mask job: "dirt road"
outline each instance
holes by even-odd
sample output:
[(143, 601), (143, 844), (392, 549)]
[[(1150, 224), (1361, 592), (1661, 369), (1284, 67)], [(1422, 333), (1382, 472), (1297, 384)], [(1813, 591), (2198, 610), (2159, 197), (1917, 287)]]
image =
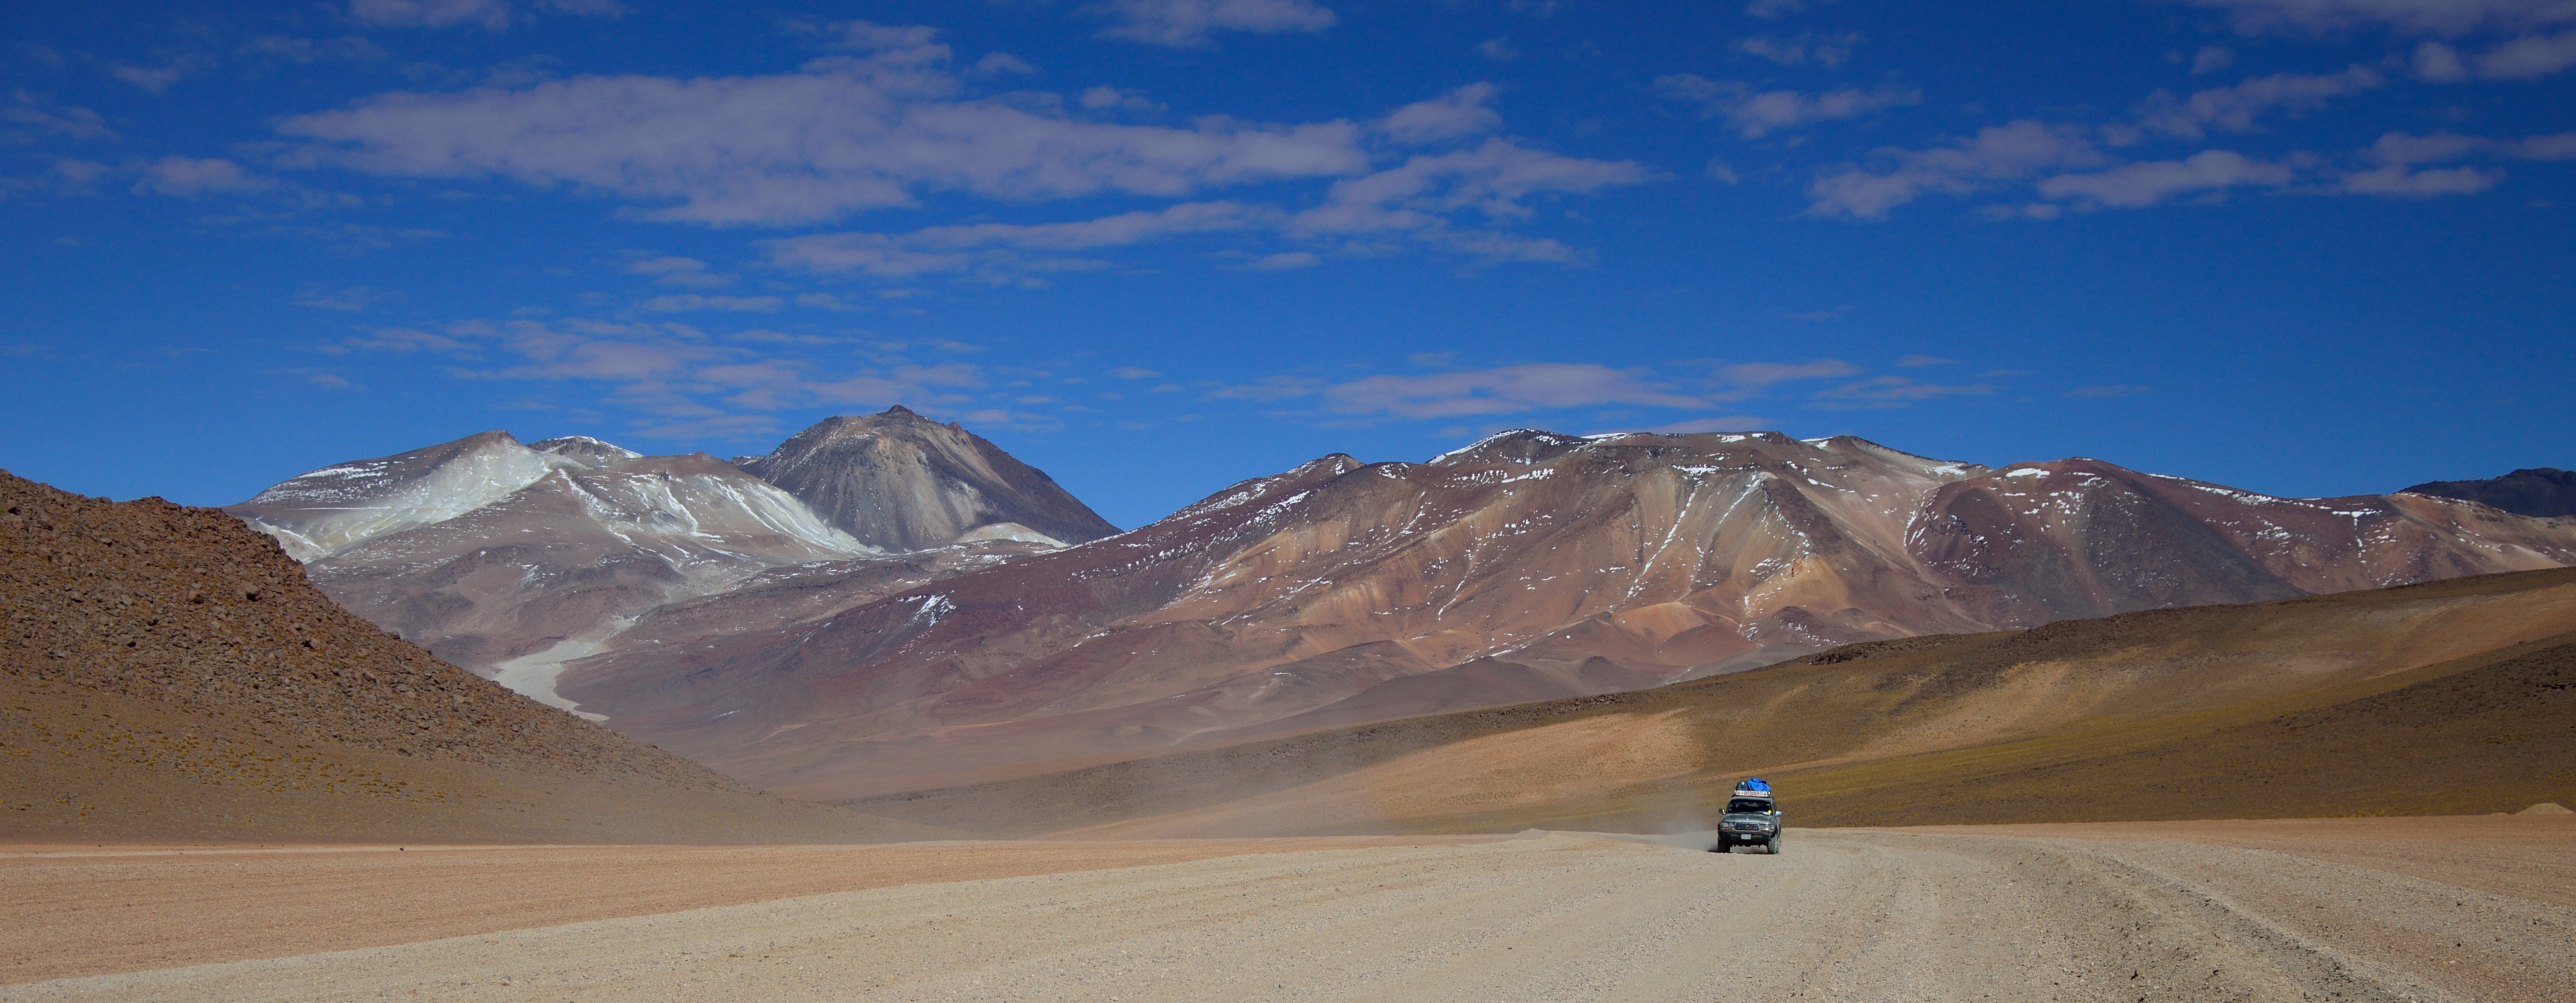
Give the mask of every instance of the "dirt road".
[[(1109, 869), (874, 888), (334, 952), (2, 986), (0, 1000), (493, 998), (522, 999), (1539, 1000), (1574, 999), (2542, 1000), (2576, 997), (2576, 909), (2558, 900), (2471, 887), (2306, 853), (2142, 836), (1797, 830), (1785, 856), (1719, 855), (1634, 841), (1563, 834), (1451, 845), (1341, 847), (1238, 855)], [(2551, 822), (2522, 844), (2533, 857), (2564, 856), (2576, 828)]]

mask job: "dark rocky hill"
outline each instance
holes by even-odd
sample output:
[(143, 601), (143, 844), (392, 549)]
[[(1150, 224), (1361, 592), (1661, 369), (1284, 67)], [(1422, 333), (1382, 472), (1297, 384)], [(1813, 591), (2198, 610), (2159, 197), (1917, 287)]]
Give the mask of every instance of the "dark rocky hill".
[(2516, 469), (2505, 476), (2480, 480), (2444, 481), (2429, 482), (2406, 488), (2404, 492), (2479, 502), (2504, 511), (2530, 516), (2553, 517), (2576, 515), (2576, 472), (2553, 468)]

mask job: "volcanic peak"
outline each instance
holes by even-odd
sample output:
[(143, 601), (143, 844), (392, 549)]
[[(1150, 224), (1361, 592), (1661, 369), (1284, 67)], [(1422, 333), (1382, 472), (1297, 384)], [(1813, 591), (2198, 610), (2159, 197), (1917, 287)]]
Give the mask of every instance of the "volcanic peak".
[(740, 468), (786, 490), (837, 527), (872, 547), (900, 551), (927, 550), (977, 536), (1073, 544), (1113, 535), (1119, 531), (1044, 474), (956, 424), (942, 424), (899, 405), (870, 416), (833, 416), (795, 435), (767, 455), (739, 460)]

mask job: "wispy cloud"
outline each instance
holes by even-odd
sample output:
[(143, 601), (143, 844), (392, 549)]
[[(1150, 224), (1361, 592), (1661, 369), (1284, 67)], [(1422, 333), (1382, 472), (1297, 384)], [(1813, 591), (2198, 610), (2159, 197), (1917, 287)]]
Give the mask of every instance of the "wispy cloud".
[(1084, 6), (1082, 11), (1111, 20), (1114, 25), (1100, 33), (1105, 37), (1180, 48), (1205, 47), (1213, 44), (1212, 34), (1227, 31), (1256, 33), (1321, 32), (1339, 22), (1333, 11), (1309, 0), (1104, 0)]
[(119, 138), (115, 132), (108, 128), (103, 117), (88, 108), (56, 104), (24, 89), (13, 91), (8, 103), (0, 105), (0, 121), (16, 128), (0, 132), (0, 141), (34, 143), (39, 134), (65, 137), (74, 140), (111, 140)]
[(2177, 194), (2220, 191), (2240, 187), (2278, 187), (2290, 184), (2298, 175), (2290, 165), (2257, 161), (2229, 150), (2208, 150), (2177, 160), (2133, 163), (2105, 171), (2054, 176), (2038, 182), (2038, 193), (2051, 199), (2077, 199), (2109, 206), (2134, 207), (2153, 205)]
[(2224, 87), (2204, 89), (2181, 98), (2161, 89), (2149, 97), (2138, 109), (2140, 123), (2150, 129), (2188, 139), (2199, 139), (2212, 129), (2237, 132), (2254, 130), (2260, 117), (2275, 112), (2301, 113), (2321, 108), (2332, 99), (2385, 87), (2387, 78), (2372, 68), (2356, 65), (2332, 74), (2275, 74)]
[(2226, 10), (2237, 30), (2250, 34), (2269, 32), (2330, 32), (2368, 26), (2386, 27), (2403, 33), (2455, 36), (2482, 30), (2519, 30), (2576, 20), (2576, 8), (2555, 0), (2185, 0), (2196, 6)]
[(279, 187), (276, 179), (255, 174), (236, 162), (221, 158), (201, 159), (172, 155), (139, 165), (134, 190), (138, 193), (183, 197), (268, 191)]
[(1745, 83), (1716, 81), (1685, 72), (1658, 77), (1653, 84), (1657, 92), (1669, 98), (1700, 105), (1702, 117), (1725, 117), (1745, 138), (1757, 138), (1774, 131), (1815, 122), (1854, 118), (1879, 110), (1920, 103), (1921, 93), (1912, 89), (1889, 87), (1873, 89), (1845, 88), (1812, 94), (1788, 90), (1760, 91)]
[(379, 290), (362, 286), (354, 286), (332, 291), (308, 289), (298, 294), (294, 300), (297, 305), (320, 309), (350, 312), (362, 312), (372, 305), (386, 298), (386, 294)]
[(1995, 391), (1989, 384), (1948, 385), (1919, 383), (1908, 378), (1889, 375), (1844, 384), (1816, 394), (1812, 399), (1813, 406), (1829, 410), (1900, 408), (1931, 400), (1951, 397), (1988, 395)]
[(1883, 218), (1890, 209), (1910, 202), (1927, 191), (1963, 195), (2005, 182), (2022, 181), (2052, 170), (2104, 166), (2113, 161), (2095, 147), (2083, 129), (2026, 119), (1979, 130), (1975, 135), (1952, 145), (1921, 150), (1885, 149), (1877, 154), (1895, 166), (1881, 171), (1854, 168), (1828, 174), (1811, 184), (1809, 215)]
[(1811, 63), (1829, 68), (1838, 68), (1848, 61), (1853, 47), (1861, 43), (1862, 37), (1858, 33), (1820, 34), (1810, 32), (1791, 37), (1756, 36), (1739, 39), (1731, 46), (1738, 52), (1785, 66), (1799, 66)]
[(690, 294), (678, 294), (653, 297), (642, 304), (646, 309), (658, 312), (724, 311), (737, 312), (776, 312), (785, 304), (780, 296), (761, 296), (745, 297)]
[(1344, 176), (1368, 169), (1358, 126), (1343, 121), (1284, 126), (1211, 119), (1183, 128), (1093, 122), (961, 97), (945, 45), (922, 46), (816, 60), (804, 72), (770, 76), (694, 78), (586, 76), (516, 88), (485, 88), (450, 94), (395, 93), (364, 100), (347, 108), (285, 119), (280, 132), (311, 143), (287, 158), (288, 163), (335, 165), (382, 175), (443, 178), (501, 177), (536, 185), (569, 184), (636, 202), (644, 218), (724, 224), (789, 224), (828, 220), (856, 210), (913, 205), (918, 192), (936, 189), (1009, 200), (1047, 200), (1109, 194), (1178, 198), (1211, 187), (1288, 178)]
[(532, 10), (579, 15), (622, 15), (630, 9), (616, 0), (537, 0), (520, 6), (504, 0), (350, 0), (349, 16), (362, 23), (386, 26), (443, 27), (468, 23), (499, 32)]
[(1655, 381), (1645, 369), (1614, 369), (1596, 364), (1544, 363), (1474, 371), (1411, 376), (1379, 375), (1311, 390), (1332, 412), (1422, 419), (1517, 413), (1540, 409), (1617, 404), (1690, 409), (1708, 408), (1706, 400), (1675, 392), (1671, 385)]

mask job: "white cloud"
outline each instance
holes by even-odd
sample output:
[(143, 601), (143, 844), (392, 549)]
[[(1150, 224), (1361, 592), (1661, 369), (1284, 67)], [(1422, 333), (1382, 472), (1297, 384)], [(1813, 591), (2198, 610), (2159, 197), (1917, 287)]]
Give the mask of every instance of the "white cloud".
[(2576, 31), (2567, 31), (2552, 35), (2526, 35), (2503, 43), (2478, 56), (2475, 63), (2478, 76), (2489, 79), (2531, 79), (2554, 74), (2576, 64)]
[(788, 224), (830, 219), (857, 210), (912, 205), (917, 191), (938, 189), (1013, 200), (1057, 199), (1111, 193), (1178, 198), (1209, 187), (1286, 178), (1349, 175), (1368, 167), (1356, 126), (1343, 122), (1280, 126), (1210, 119), (1182, 128), (1084, 122), (992, 102), (960, 100), (956, 79), (939, 69), (948, 50), (928, 47), (822, 60), (793, 75), (683, 79), (645, 76), (581, 77), (514, 89), (489, 87), (451, 94), (389, 93), (342, 109), (286, 119), (279, 131), (314, 143), (288, 161), (337, 165), (384, 175), (443, 178), (503, 177), (538, 186), (562, 184), (650, 204), (646, 218), (725, 224)]
[(374, 303), (384, 299), (384, 293), (366, 286), (344, 288), (334, 292), (327, 292), (317, 289), (308, 289), (298, 294), (294, 302), (300, 306), (349, 312), (361, 312)]
[(2252, 79), (2233, 86), (2201, 90), (2181, 99), (2164, 90), (2154, 93), (2139, 108), (2142, 126), (2187, 139), (2200, 139), (2211, 129), (2241, 132), (2254, 130), (2258, 117), (2273, 111), (2301, 112), (2322, 107), (2332, 98), (2384, 87), (2386, 78), (2372, 68), (2356, 65), (2338, 73), (2318, 75), (2284, 73)]
[(2039, 193), (2051, 199), (2081, 199), (2112, 206), (2133, 207), (2153, 205), (2172, 195), (2245, 186), (2284, 186), (2296, 179), (2295, 171), (2287, 165), (2252, 160), (2230, 150), (2206, 150), (2178, 160), (2133, 163), (2097, 173), (2059, 175), (2039, 181)]
[(1213, 44), (1210, 35), (1221, 30), (1266, 33), (1298, 31), (1319, 32), (1334, 25), (1338, 19), (1331, 10), (1309, 0), (1105, 0), (1085, 6), (1084, 11), (1108, 18), (1117, 23), (1102, 32), (1102, 36), (1173, 47), (1201, 47)]
[[(363, 23), (388, 26), (440, 27), (470, 23), (495, 31), (506, 29), (518, 15), (508, 0), (351, 0), (349, 11), (352, 18)], [(629, 9), (617, 0), (538, 0), (531, 6), (551, 12), (580, 15), (622, 15)]]
[(2430, 40), (2419, 43), (2412, 56), (2412, 66), (2417, 75), (2424, 80), (2436, 82), (2458, 82), (2470, 79), (2470, 72), (2456, 50), (2445, 44)]
[(1985, 384), (1955, 385), (1921, 384), (1907, 378), (1890, 375), (1849, 383), (1816, 394), (1812, 399), (1814, 406), (1828, 410), (1879, 409), (1905, 407), (1917, 403), (1946, 397), (1987, 395), (1993, 393), (1993, 387)]
[(1502, 120), (1498, 112), (1487, 106), (1498, 90), (1493, 84), (1480, 82), (1461, 87), (1441, 97), (1404, 106), (1373, 123), (1375, 129), (1399, 144), (1415, 145), (1466, 137), (1499, 128)]
[(2469, 167), (2416, 170), (2401, 164), (2390, 164), (2377, 168), (2348, 174), (2340, 181), (2339, 190), (2353, 194), (2421, 198), (2460, 194), (2473, 194), (2490, 188), (2502, 180), (2502, 172)]
[[(1759, 429), (1770, 423), (1766, 419), (1748, 415), (1729, 416), (1696, 419), (1633, 430), (1657, 434), (1684, 434), (1717, 433), (1749, 431)], [(1615, 432), (1605, 432), (1600, 434), (1618, 434)]]
[(2361, 155), (2380, 166), (2343, 175), (2336, 188), (2343, 193), (2398, 197), (2430, 197), (2481, 192), (2502, 181), (2502, 172), (2472, 167), (2418, 170), (2413, 165), (2446, 162), (2483, 151), (2520, 152), (2518, 143), (2499, 143), (2485, 138), (2438, 132), (2421, 136), (2395, 132), (2384, 135)]
[(2234, 65), (2236, 58), (2233, 50), (2225, 46), (2211, 45), (2202, 48), (2196, 52), (2191, 61), (2190, 73), (2195, 76), (2228, 68)]
[(1507, 39), (1509, 38), (1497, 37), (1482, 41), (1475, 47), (1478, 54), (1488, 59), (1499, 61), (1509, 61), (1517, 58), (1523, 53)]
[(1860, 373), (1859, 367), (1837, 359), (1826, 359), (1805, 363), (1739, 363), (1720, 367), (1711, 375), (1715, 381), (1732, 389), (1717, 396), (1730, 399), (1738, 399), (1780, 383), (1851, 376)]
[(628, 264), (628, 271), (635, 274), (653, 276), (658, 284), (687, 287), (704, 288), (727, 285), (734, 281), (733, 276), (707, 273), (705, 262), (692, 258), (676, 256), (663, 256), (638, 260)]
[(280, 35), (256, 37), (236, 50), (239, 55), (302, 64), (322, 62), (362, 62), (385, 58), (385, 51), (367, 39), (356, 36), (346, 36), (335, 39), (311, 39)]
[(1476, 371), (1413, 376), (1384, 375), (1305, 390), (1296, 396), (1314, 396), (1335, 413), (1422, 419), (1517, 413), (1540, 409), (1614, 404), (1687, 409), (1708, 408), (1708, 401), (1679, 393), (1650, 379), (1645, 369), (1618, 370), (1595, 364), (1543, 363)]
[[(8, 104), (0, 106), (0, 122), (78, 140), (119, 138), (105, 125), (103, 117), (85, 107), (55, 105), (24, 89), (14, 91)], [(21, 132), (0, 133), (0, 138), (13, 142), (32, 143), (37, 137)]]
[(387, 327), (321, 349), (332, 356), (363, 352), (433, 352), (456, 360), (450, 374), (465, 379), (589, 384), (598, 387), (604, 403), (638, 418), (635, 434), (667, 438), (728, 438), (745, 430), (764, 433), (777, 423), (762, 412), (801, 407), (882, 406), (899, 402), (953, 413), (995, 393), (983, 369), (968, 363), (923, 364), (895, 359), (849, 369), (838, 353), (814, 357), (796, 354), (806, 343), (837, 344), (836, 339), (814, 339), (758, 330), (715, 339), (691, 324), (627, 323), (578, 318), (558, 321), (456, 321), (436, 331)]
[(1929, 191), (1958, 195), (1973, 192), (1999, 183), (2026, 180), (2048, 171), (2103, 166), (2111, 162), (2077, 128), (2020, 119), (2002, 126), (1987, 127), (1968, 139), (1949, 146), (1923, 150), (1884, 149), (1880, 154), (1897, 165), (1884, 173), (1852, 168), (1820, 178), (1810, 186), (1810, 215), (1841, 215), (1875, 219)]
[(1857, 33), (1827, 34), (1805, 33), (1792, 38), (1777, 38), (1769, 36), (1754, 36), (1737, 40), (1732, 46), (1736, 51), (1786, 66), (1799, 66), (1811, 62), (1829, 68), (1838, 68), (1848, 61), (1852, 48), (1863, 39)]
[(694, 294), (677, 294), (654, 297), (643, 304), (647, 309), (659, 312), (727, 311), (734, 312), (775, 312), (784, 305), (780, 296), (739, 297), (729, 296), (709, 296)]
[(2422, 136), (2393, 131), (2384, 135), (2365, 151), (2365, 156), (2376, 162), (2393, 165), (2405, 165), (2449, 161), (2492, 144), (2486, 138), (2439, 132)]
[(811, 235), (765, 242), (773, 265), (817, 273), (854, 272), (883, 277), (906, 277), (928, 273), (967, 271), (980, 265), (1002, 267), (1023, 259), (978, 252), (1060, 252), (1133, 245), (1180, 234), (1231, 231), (1277, 221), (1278, 211), (1231, 202), (1179, 204), (1159, 211), (1139, 211), (1077, 222), (1029, 225), (990, 223), (935, 227), (899, 234), (860, 232)]
[(112, 64), (108, 66), (109, 74), (119, 80), (150, 92), (159, 93), (189, 75), (215, 65), (214, 57), (201, 53), (179, 56), (164, 66), (148, 67), (125, 64)]
[(2534, 160), (2565, 160), (2576, 159), (2576, 131), (2551, 135), (2530, 137), (2510, 144), (2510, 148), (2515, 155)]
[[(822, 30), (832, 47), (864, 53), (927, 49), (933, 47), (940, 29), (924, 25), (888, 25), (862, 20), (852, 20), (826, 24)], [(945, 47), (937, 47), (944, 53)]]
[(236, 194), (271, 190), (278, 186), (276, 180), (251, 173), (235, 162), (225, 159), (199, 159), (173, 155), (143, 164), (137, 169), (138, 177), (133, 189), (137, 193), (184, 197), (218, 194)]
[(1586, 160), (1532, 150), (1505, 139), (1489, 138), (1477, 147), (1444, 154), (1417, 154), (1399, 166), (1333, 184), (1323, 205), (1294, 215), (1285, 228), (1292, 236), (1311, 237), (1376, 233), (1397, 234), (1492, 260), (1574, 261), (1576, 254), (1558, 242), (1460, 227), (1449, 214), (1472, 212), (1492, 221), (1514, 220), (1533, 214), (1523, 200), (1540, 193), (1589, 193), (1603, 188), (1641, 183), (1652, 175), (1635, 162)]
[(1021, 58), (1006, 53), (994, 52), (981, 57), (974, 65), (973, 69), (976, 74), (984, 76), (997, 76), (1003, 74), (1035, 74), (1040, 72), (1038, 67)]
[(1287, 271), (1314, 267), (1322, 261), (1319, 256), (1311, 252), (1298, 251), (1277, 253), (1259, 257), (1249, 262), (1245, 267), (1259, 271)]
[(1765, 19), (1776, 19), (1803, 11), (1806, 7), (1806, 0), (1751, 0), (1744, 9), (1745, 14), (1753, 17)]
[(2384, 26), (2403, 33), (2455, 36), (2482, 30), (2512, 30), (2576, 20), (2576, 6), (2561, 0), (2186, 0), (2196, 6), (2227, 10), (2236, 30), (2250, 34), (2278, 31), (2326, 32), (2369, 26)]
[(1872, 92), (1850, 87), (1811, 95), (1787, 90), (1758, 92), (1744, 83), (1714, 81), (1692, 74), (1672, 74), (1655, 79), (1656, 90), (1668, 97), (1702, 105), (1703, 117), (1725, 117), (1747, 138), (1757, 138), (1772, 131), (1812, 122), (1852, 118), (1885, 108), (1920, 103), (1921, 95), (1916, 91), (1886, 87)]
[(1152, 100), (1141, 91), (1125, 91), (1109, 85), (1099, 85), (1083, 91), (1078, 98), (1078, 103), (1086, 109), (1095, 110), (1113, 109), (1152, 115), (1168, 110), (1168, 106)]

